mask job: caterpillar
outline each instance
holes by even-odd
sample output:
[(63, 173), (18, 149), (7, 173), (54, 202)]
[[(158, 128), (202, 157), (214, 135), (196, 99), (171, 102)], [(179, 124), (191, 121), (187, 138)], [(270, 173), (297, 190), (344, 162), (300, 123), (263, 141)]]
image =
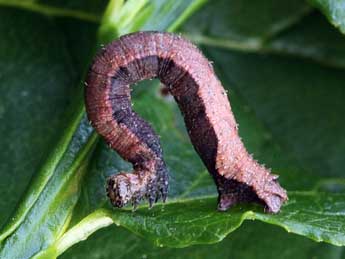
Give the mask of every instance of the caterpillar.
[(91, 124), (107, 143), (113, 149), (124, 159), (133, 165), (133, 172), (129, 173), (122, 172), (111, 176), (107, 179), (107, 194), (113, 206), (122, 207), (130, 202), (135, 208), (142, 198), (148, 199), (150, 208), (158, 199), (167, 200), (169, 179), (167, 166), (164, 160), (159, 138), (148, 123), (140, 117), (131, 107), (131, 90), (130, 86), (141, 80), (157, 78), (166, 86), (176, 101), (183, 116), (192, 144), (213, 178), (218, 190), (218, 210), (223, 211), (238, 203), (245, 202), (256, 202), (264, 205), (267, 212), (276, 213), (287, 199), (286, 191), (280, 186), (277, 180), (278, 176), (271, 174), (269, 170), (252, 158), (245, 148), (238, 134), (238, 127), (231, 109), (227, 94), (214, 72), (212, 65), (195, 45), (178, 35), (164, 32), (137, 32), (123, 36), (101, 49), (97, 54), (90, 67), (86, 78), (85, 97), (87, 115)]

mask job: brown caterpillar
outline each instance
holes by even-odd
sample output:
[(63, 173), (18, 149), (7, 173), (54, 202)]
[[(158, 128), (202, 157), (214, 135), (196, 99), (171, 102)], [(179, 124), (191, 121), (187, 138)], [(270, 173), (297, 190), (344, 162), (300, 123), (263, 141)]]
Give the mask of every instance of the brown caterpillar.
[(131, 105), (130, 85), (142, 80), (153, 78), (157, 78), (166, 86), (174, 97), (184, 117), (190, 138), (196, 150), (214, 179), (219, 194), (218, 203), (218, 209), (222, 211), (237, 203), (254, 201), (264, 204), (269, 212), (278, 213), (283, 202), (287, 200), (286, 191), (277, 183), (277, 176), (273, 175), (263, 166), (258, 164), (246, 150), (238, 135), (238, 128), (229, 103), (226, 92), (217, 78), (210, 63), (192, 43), (174, 34), (161, 32), (138, 32), (124, 36), (108, 45), (97, 54), (90, 68), (87, 76), (85, 96), (88, 118), (99, 134), (103, 136), (108, 145), (120, 154), (122, 158), (133, 164), (134, 171), (130, 173), (121, 173), (110, 177), (107, 182), (107, 193), (113, 205), (120, 208), (129, 202), (135, 207), (142, 198), (148, 198), (150, 206), (160, 198), (165, 201), (167, 196), (168, 188), (168, 172), (163, 157), (158, 136), (154, 132), (148, 123), (141, 118), (132, 110)]

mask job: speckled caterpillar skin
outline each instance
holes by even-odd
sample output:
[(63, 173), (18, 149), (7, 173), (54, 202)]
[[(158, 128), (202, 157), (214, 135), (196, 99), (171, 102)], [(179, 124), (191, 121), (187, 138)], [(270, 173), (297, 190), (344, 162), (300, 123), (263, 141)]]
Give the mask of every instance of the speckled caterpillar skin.
[(159, 32), (139, 32), (124, 36), (108, 45), (99, 52), (92, 63), (87, 77), (85, 95), (88, 118), (99, 134), (103, 136), (109, 146), (115, 150), (126, 160), (133, 164), (134, 171), (130, 173), (122, 173), (109, 177), (107, 185), (107, 193), (114, 206), (121, 207), (130, 202), (135, 206), (141, 199), (145, 198), (149, 199), (150, 206), (161, 197), (165, 201), (168, 190), (168, 172), (163, 157), (158, 137), (149, 125), (132, 110), (131, 105), (130, 85), (142, 80), (153, 78), (157, 78), (166, 86), (174, 97), (183, 115), (190, 138), (196, 150), (214, 179), (219, 194), (218, 203), (218, 210), (226, 210), (234, 204), (241, 202), (249, 202), (254, 201), (264, 204), (267, 210), (274, 213), (279, 211), (283, 202), (287, 200), (287, 195), (284, 189), (277, 183), (277, 176), (273, 175), (249, 155), (238, 135), (238, 128), (229, 103), (227, 95), (209, 62), (193, 44), (177, 35)]

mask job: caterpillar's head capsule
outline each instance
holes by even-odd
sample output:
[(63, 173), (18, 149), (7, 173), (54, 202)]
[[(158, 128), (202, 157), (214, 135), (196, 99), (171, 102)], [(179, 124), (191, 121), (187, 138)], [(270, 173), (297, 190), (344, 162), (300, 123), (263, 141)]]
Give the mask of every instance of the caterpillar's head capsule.
[(113, 175), (108, 178), (107, 183), (107, 194), (113, 206), (120, 208), (126, 205), (132, 199), (132, 195), (130, 179), (125, 175), (127, 174), (116, 174), (118, 175)]

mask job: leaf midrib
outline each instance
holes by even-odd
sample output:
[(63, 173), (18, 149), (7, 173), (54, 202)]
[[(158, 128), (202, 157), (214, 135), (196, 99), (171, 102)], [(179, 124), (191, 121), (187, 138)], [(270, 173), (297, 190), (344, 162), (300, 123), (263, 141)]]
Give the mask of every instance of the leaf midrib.
[(56, 7), (39, 3), (28, 1), (15, 0), (13, 1), (0, 0), (0, 6), (15, 8), (26, 10), (38, 13), (48, 16), (63, 17), (67, 17), (94, 23), (100, 23), (101, 19), (101, 15), (98, 15), (83, 11)]
[[(265, 45), (265, 41), (258, 40), (239, 41), (226, 38), (222, 38), (210, 37), (202, 35), (183, 33), (184, 36), (199, 45), (233, 51), (258, 54), (262, 53), (276, 55), (299, 58), (313, 62), (320, 65), (337, 69), (345, 69), (344, 65), (340, 65), (336, 62), (329, 61), (324, 59), (322, 61), (317, 58), (310, 56), (305, 56), (298, 53), (294, 53), (281, 51), (270, 47)], [(274, 40), (274, 36), (273, 38), (270, 40)]]

